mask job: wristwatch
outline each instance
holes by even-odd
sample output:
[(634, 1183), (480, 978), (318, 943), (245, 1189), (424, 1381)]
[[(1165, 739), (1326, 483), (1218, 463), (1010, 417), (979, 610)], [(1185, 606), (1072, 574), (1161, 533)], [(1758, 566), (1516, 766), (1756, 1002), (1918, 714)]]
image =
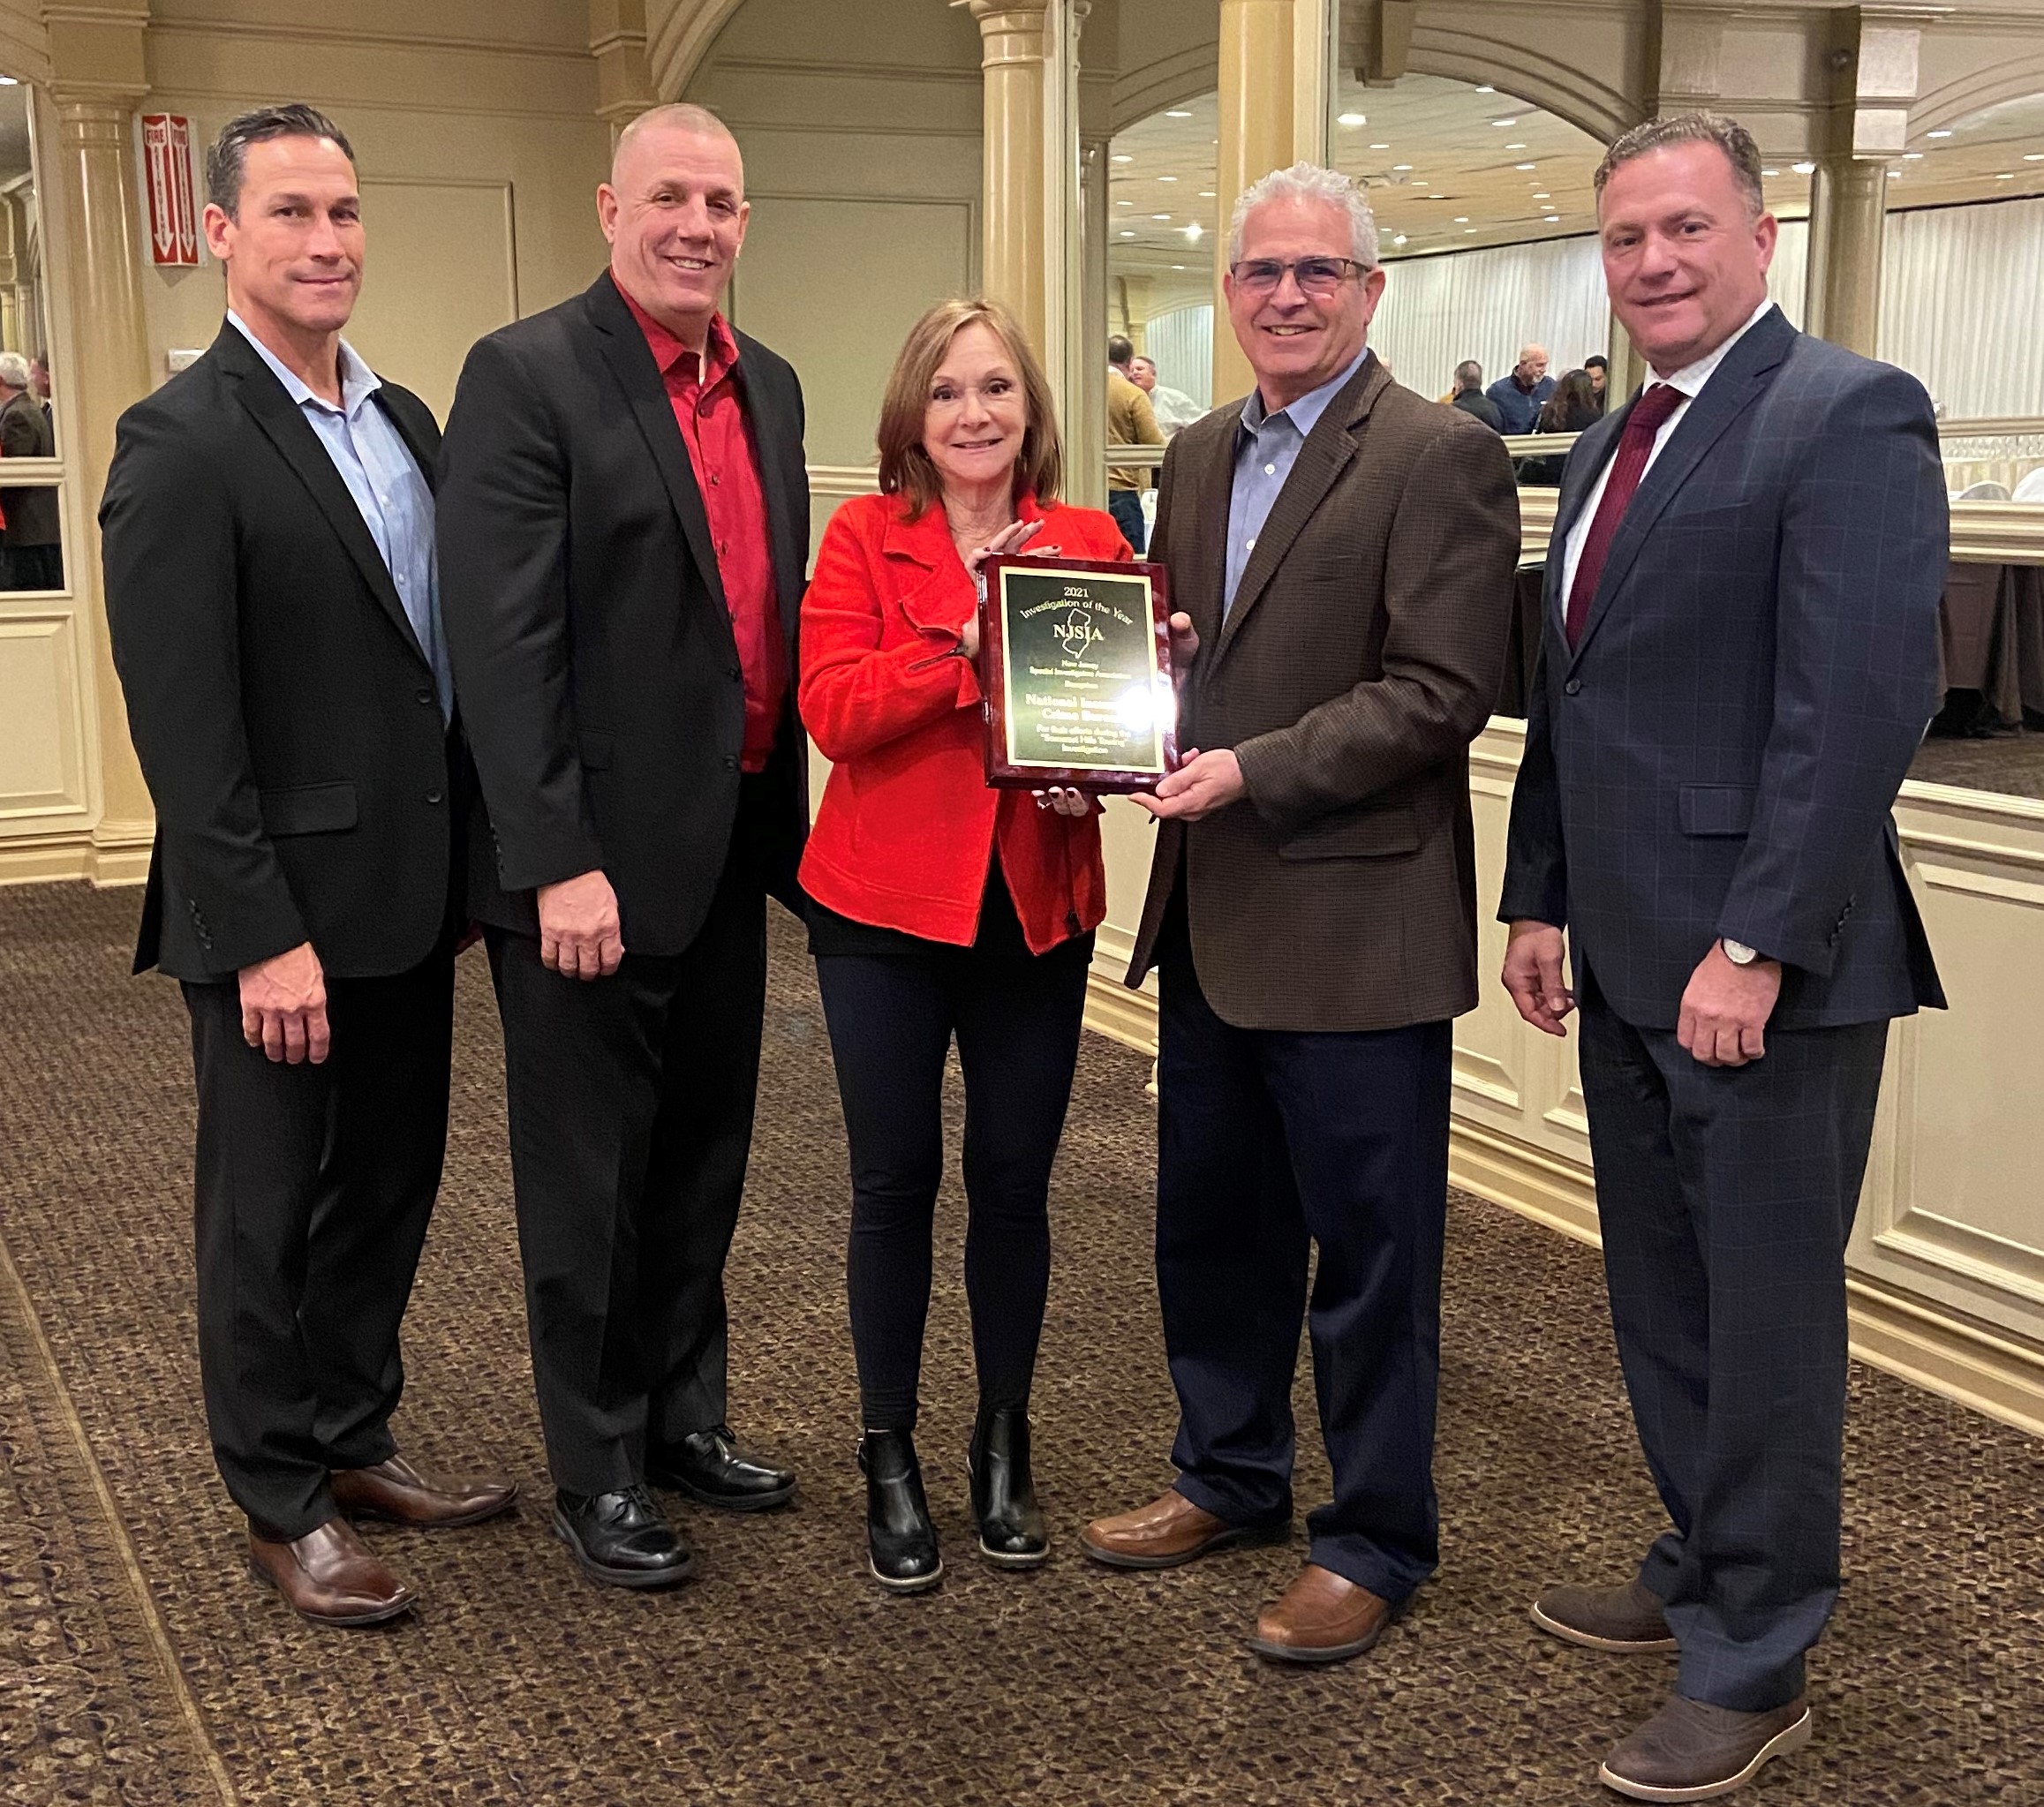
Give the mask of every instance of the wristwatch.
[(1721, 937), (1719, 944), (1727, 960), (1736, 966), (1743, 967), (1754, 964), (1760, 957), (1757, 950), (1750, 945), (1729, 937)]

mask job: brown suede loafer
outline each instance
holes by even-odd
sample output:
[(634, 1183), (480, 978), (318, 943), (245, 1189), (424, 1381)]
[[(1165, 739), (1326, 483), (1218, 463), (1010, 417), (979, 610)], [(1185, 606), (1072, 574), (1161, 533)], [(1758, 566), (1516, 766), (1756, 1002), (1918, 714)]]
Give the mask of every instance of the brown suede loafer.
[(1635, 1579), (1624, 1584), (1598, 1587), (1563, 1584), (1546, 1588), (1530, 1608), (1534, 1622), (1549, 1634), (1588, 1648), (1620, 1653), (1674, 1653), (1679, 1647), (1666, 1622), (1661, 1600)]
[(1775, 1710), (1741, 1713), (1677, 1696), (1614, 1748), (1597, 1773), (1600, 1782), (1632, 1799), (1661, 1803), (1704, 1801), (1731, 1793), (1751, 1779), (1767, 1760), (1806, 1747), (1812, 1736), (1811, 1716), (1803, 1696)]
[(335, 1517), (293, 1541), (271, 1539), (252, 1523), (250, 1529), (250, 1561), (256, 1576), (274, 1585), (294, 1609), (310, 1622), (325, 1626), (356, 1627), (383, 1623), (409, 1609), (418, 1598), (414, 1590), (398, 1578), (357, 1536), (344, 1518)]
[(1277, 1603), (1260, 1615), (1248, 1646), (1258, 1654), (1275, 1660), (1309, 1664), (1341, 1661), (1367, 1652), (1401, 1610), (1369, 1591), (1316, 1564), (1307, 1563)]
[(442, 1481), (422, 1476), (403, 1456), (394, 1456), (372, 1467), (334, 1472), (330, 1485), (336, 1502), (350, 1517), (379, 1519), (413, 1527), (449, 1528), (476, 1524), (506, 1510), (514, 1502), (517, 1490), (515, 1482)]
[(1225, 1548), (1285, 1541), (1289, 1531), (1288, 1520), (1264, 1526), (1233, 1525), (1202, 1509), (1173, 1489), (1137, 1510), (1093, 1521), (1081, 1536), (1082, 1547), (1093, 1558), (1113, 1567), (1147, 1570), (1171, 1568)]

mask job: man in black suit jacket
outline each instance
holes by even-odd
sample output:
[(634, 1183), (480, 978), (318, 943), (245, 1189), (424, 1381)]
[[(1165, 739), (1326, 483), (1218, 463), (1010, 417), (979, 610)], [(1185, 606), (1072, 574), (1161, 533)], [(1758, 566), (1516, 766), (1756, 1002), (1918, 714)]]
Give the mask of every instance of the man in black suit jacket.
[(448, 1115), (454, 946), (463, 923), (460, 804), (465, 769), (436, 614), (431, 484), (440, 435), (418, 398), (375, 378), (340, 336), (359, 288), (364, 237), (351, 149), (330, 121), (297, 104), (234, 119), (207, 155), (207, 240), (227, 271), (228, 322), (205, 357), (123, 417), (101, 514), (109, 617), (132, 734), (159, 817), (135, 964), (179, 978), (191, 1013), (198, 1096), (196, 1238), (200, 1360), (211, 1437), (228, 1490), (248, 1514), (254, 1563), (307, 1618), (331, 1624), (375, 1623), (406, 1609), (414, 1592), (354, 1537), (343, 1512), (436, 1525), (472, 1523), (510, 1504), (511, 1486), (430, 1482), (398, 1456), (388, 1427), (404, 1382), (397, 1336), (441, 1174)]
[[(1935, 704), (1936, 616), (1949, 549), (1944, 490), (1930, 402), (1913, 378), (1797, 333), (1766, 299), (1765, 272), (1776, 241), (1753, 139), (1729, 119), (1694, 114), (1648, 122), (1615, 143), (1597, 175), (1603, 260), (1614, 311), (1655, 373), (1640, 396), (1582, 435), (1568, 460), (1549, 559), (1542, 663), (1512, 808), (1501, 915), (1512, 926), (1504, 980), (1523, 1017), (1552, 1035), (1580, 1001), (1582, 1068), (1616, 1337), (1648, 1463), (1672, 1522), (1629, 1584), (1551, 1588), (1533, 1609), (1544, 1630), (1600, 1650), (1680, 1650), (1676, 1697), (1610, 1753), (1601, 1779), (1640, 1799), (1698, 1799), (1729, 1790), (1811, 1735), (1803, 1665), (1837, 1599), (1847, 1325), (1843, 1255), (1865, 1171), (1889, 1019), (1944, 1001), (1898, 855), (1889, 809)], [(1577, 991), (1562, 980), (1565, 927)]]
[[(5, 519), (0, 532), (0, 588), (17, 591), (57, 590), (63, 587), (59, 491), (54, 486), (11, 486), (0, 489), (0, 512)], [(49, 406), (34, 393), (32, 362), (17, 352), (0, 352), (0, 456), (8, 458), (49, 458), (55, 450)]]
[(662, 1586), (686, 1577), (693, 1558), (645, 1487), (648, 1479), (731, 1510), (773, 1507), (792, 1497), (794, 1475), (743, 1451), (728, 1428), (724, 1269), (749, 1155), (764, 1009), (766, 892), (788, 900), (807, 817), (804, 742), (793, 712), (794, 635), (806, 567), (809, 514), (800, 386), (787, 363), (730, 327), (718, 310), (744, 234), (743, 167), (729, 132), (700, 108), (665, 107), (641, 117), (622, 136), (598, 202), (612, 264), (585, 294), (484, 338), (470, 353), (448, 428), (440, 522), (449, 640), (487, 810), (475, 859), (476, 912), (486, 926), (504, 1028), (513, 1163), (536, 1383), (557, 1498), (555, 1529), (592, 1577), (622, 1586)]

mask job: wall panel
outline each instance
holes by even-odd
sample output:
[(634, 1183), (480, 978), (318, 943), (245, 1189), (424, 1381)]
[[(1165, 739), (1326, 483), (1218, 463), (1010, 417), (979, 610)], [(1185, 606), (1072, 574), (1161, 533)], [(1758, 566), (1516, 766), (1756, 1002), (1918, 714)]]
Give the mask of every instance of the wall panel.
[(0, 738), (0, 833), (14, 833), (52, 825), (53, 819), (82, 817), (87, 808), (85, 745), (79, 699), (79, 674), (74, 612), (69, 601), (59, 601), (46, 611), (9, 607), (0, 614), (0, 719), (8, 728)]

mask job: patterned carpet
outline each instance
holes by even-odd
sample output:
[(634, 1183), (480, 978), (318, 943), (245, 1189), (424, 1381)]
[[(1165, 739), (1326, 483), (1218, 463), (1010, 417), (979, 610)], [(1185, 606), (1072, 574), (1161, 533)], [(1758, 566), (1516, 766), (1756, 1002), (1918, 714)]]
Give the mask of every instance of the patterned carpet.
[[(135, 896), (49, 886), (0, 894), (0, 1798), (10, 1803), (1424, 1803), (1429, 1807), (1597, 1802), (1596, 1758), (1662, 1696), (1672, 1667), (1575, 1653), (1537, 1634), (1524, 1604), (1545, 1578), (1622, 1573), (1657, 1523), (1621, 1398), (1595, 1254), (1476, 1201), (1456, 1200), (1451, 1230), (1439, 1475), (1446, 1543), (1442, 1574), (1373, 1656), (1326, 1673), (1271, 1669), (1241, 1647), (1254, 1612), (1287, 1579), (1298, 1549), (1244, 1552), (1161, 1576), (1110, 1574), (1077, 1556), (1079, 1526), (1165, 1485), (1173, 1414), (1149, 1265), (1151, 1128), (1143, 1061), (1089, 1036), (1055, 1194), (1056, 1266), (1037, 1408), (1040, 1478), (1059, 1548), (1045, 1571), (999, 1575), (970, 1560), (962, 1461), (973, 1398), (959, 1273), (962, 1201), (947, 1194), (926, 1372), (925, 1462), (952, 1570), (936, 1595), (888, 1600), (863, 1574), (855, 1393), (841, 1289), (847, 1204), (841, 1126), (818, 1010), (798, 937), (779, 922), (755, 1176), (730, 1272), (738, 1425), (803, 1471), (793, 1510), (750, 1522), (683, 1509), (703, 1578), (671, 1596), (638, 1597), (584, 1583), (544, 1530), (545, 1494), (509, 1213), (495, 1023), (479, 955), (464, 960), (451, 1165), (409, 1325), (410, 1389), (399, 1434), (421, 1462), (515, 1473), (529, 1490), (519, 1516), (466, 1532), (373, 1536), (426, 1592), (425, 1609), (382, 1632), (318, 1633), (247, 1578), (237, 1519), (210, 1470), (192, 1350), (188, 1045), (174, 987), (124, 976)], [(1749, 1798), (1836, 1806), (2044, 1801), (2044, 1449), (2024, 1437), (1873, 1372), (1854, 1374), (1845, 1602), (1812, 1672), (1820, 1741)], [(1317, 1497), (1326, 1468), (1309, 1441), (1301, 1492)]]

